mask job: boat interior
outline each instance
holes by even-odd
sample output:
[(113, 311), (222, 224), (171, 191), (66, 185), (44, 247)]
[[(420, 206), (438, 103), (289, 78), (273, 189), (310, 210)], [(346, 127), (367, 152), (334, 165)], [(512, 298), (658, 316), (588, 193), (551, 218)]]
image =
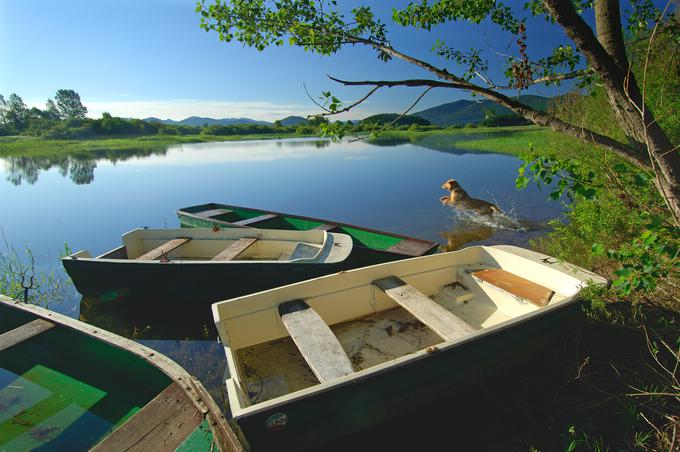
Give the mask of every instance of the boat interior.
[(531, 252), (525, 258), (499, 248), (478, 246), (459, 251), (367, 267), (213, 304), (213, 314), (227, 353), (230, 375), (227, 385), (232, 411), (236, 414), (262, 403), (335, 380), (384, 367), (451, 342), (463, 340), (480, 331), (556, 304), (578, 292), (584, 280), (566, 273), (554, 263), (552, 267), (540, 261), (536, 256), (548, 257)]
[(0, 296), (0, 450), (87, 450), (139, 411), (173, 381), (157, 368), (146, 363), (142, 358), (71, 329), (11, 306), (12, 300)]
[[(341, 255), (347, 255), (351, 249), (351, 239), (341, 234), (332, 234), (325, 231), (265, 231), (257, 229), (200, 229), (138, 229), (124, 234), (122, 246), (96, 257), (96, 259), (118, 259), (140, 261), (209, 261), (216, 262), (239, 261), (314, 262), (331, 260), (335, 261)], [(88, 252), (79, 252), (73, 256), (80, 259), (92, 257)], [(347, 249), (347, 253), (338, 253), (342, 248)]]
[(225, 227), (236, 227), (309, 231), (324, 231), (347, 234), (352, 237), (354, 246), (364, 247), (412, 256), (418, 256), (435, 251), (438, 247), (437, 243), (378, 231), (372, 231), (364, 228), (317, 219), (264, 211), (235, 206), (211, 203), (179, 209), (181, 224), (184, 216), (189, 215), (198, 219), (198, 223), (189, 222), (190, 226), (213, 224)]

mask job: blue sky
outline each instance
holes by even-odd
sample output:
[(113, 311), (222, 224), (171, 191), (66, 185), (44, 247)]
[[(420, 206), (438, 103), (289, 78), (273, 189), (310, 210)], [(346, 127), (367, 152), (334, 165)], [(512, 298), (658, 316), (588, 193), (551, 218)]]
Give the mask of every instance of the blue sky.
[[(104, 110), (123, 117), (157, 117), (179, 119), (192, 115), (216, 117), (244, 117), (273, 120), (292, 114), (306, 115), (317, 111), (305, 94), (303, 81), (314, 95), (328, 88), (347, 102), (362, 96), (363, 89), (342, 88), (325, 78), (326, 73), (349, 79), (425, 77), (429, 74), (400, 61), (379, 62), (370, 50), (357, 47), (344, 49), (334, 56), (322, 57), (292, 47), (274, 48), (259, 52), (236, 43), (225, 44), (219, 41), (216, 34), (200, 30), (194, 0), (81, 0), (65, 1), (43, 0), (0, 0), (0, 94), (18, 93), (28, 104), (40, 107), (57, 89), (68, 88), (79, 92), (92, 117), (99, 117)], [(390, 34), (394, 47), (444, 65), (429, 50), (437, 38), (468, 47), (488, 48), (492, 66), (503, 61), (490, 50), (505, 52), (512, 37), (498, 32), (494, 26), (459, 23), (437, 28), (431, 32), (415, 32), (392, 26)], [(419, 92), (393, 87), (344, 118), (360, 118), (372, 113), (400, 111), (410, 105)], [(538, 19), (529, 21), (528, 34), (529, 53), (543, 57), (555, 43), (567, 42), (561, 29)], [(416, 110), (467, 97), (463, 92), (439, 89), (429, 93)], [(392, 6), (408, 3), (376, 1), (378, 12), (388, 18)], [(555, 95), (555, 89), (541, 89), (536, 94)], [(360, 2), (342, 0), (343, 8)]]

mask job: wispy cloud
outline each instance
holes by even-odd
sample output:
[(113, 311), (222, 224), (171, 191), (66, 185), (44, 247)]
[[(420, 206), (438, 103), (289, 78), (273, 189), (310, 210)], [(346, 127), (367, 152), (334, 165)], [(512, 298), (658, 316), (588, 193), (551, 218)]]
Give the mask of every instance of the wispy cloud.
[[(318, 111), (317, 106), (291, 103), (287, 105), (261, 101), (207, 101), (183, 99), (173, 100), (90, 100), (83, 97), (83, 103), (88, 109), (88, 117), (99, 118), (103, 112), (107, 112), (114, 116), (136, 118), (156, 117), (162, 119), (180, 120), (192, 116), (196, 116), (216, 118), (238, 118), (243, 117), (267, 121), (272, 121), (293, 115), (305, 117)], [(356, 111), (349, 115), (340, 115), (337, 119), (361, 118), (373, 114), (365, 111)], [(34, 99), (27, 99), (26, 102), (30, 107), (45, 108), (45, 101)]]

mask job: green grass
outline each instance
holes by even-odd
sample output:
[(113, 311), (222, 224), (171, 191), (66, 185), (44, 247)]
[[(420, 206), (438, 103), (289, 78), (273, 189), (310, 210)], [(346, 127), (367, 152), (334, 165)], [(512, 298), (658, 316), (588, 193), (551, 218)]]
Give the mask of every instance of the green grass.
[(135, 137), (94, 139), (90, 140), (50, 140), (34, 137), (20, 136), (0, 137), (0, 157), (17, 156), (43, 156), (59, 154), (81, 153), (91, 151), (120, 151), (161, 149), (173, 144), (207, 142), (268, 139), (310, 136), (311, 135), (287, 134), (259, 134), (224, 136), (202, 135), (159, 135)]
[(383, 134), (380, 139), (404, 139), (416, 144), (420, 141), (427, 140), (429, 144), (437, 145), (436, 140), (441, 139), (442, 146), (464, 150), (499, 153), (517, 155), (527, 151), (530, 144), (536, 149), (550, 149), (557, 134), (547, 128), (535, 126), (514, 126), (508, 127), (450, 128), (427, 131), (390, 131)]

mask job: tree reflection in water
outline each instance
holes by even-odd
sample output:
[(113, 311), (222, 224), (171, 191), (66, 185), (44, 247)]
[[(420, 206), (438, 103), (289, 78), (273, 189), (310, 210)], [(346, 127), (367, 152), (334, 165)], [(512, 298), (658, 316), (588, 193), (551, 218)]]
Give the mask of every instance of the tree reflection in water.
[(98, 161), (104, 160), (114, 163), (141, 156), (160, 155), (167, 155), (167, 148), (158, 149), (114, 150), (87, 151), (78, 153), (61, 155), (52, 154), (45, 156), (11, 156), (0, 159), (5, 164), (6, 180), (16, 186), (27, 184), (32, 185), (36, 183), (41, 171), (47, 171), (56, 167), (61, 177), (67, 177), (78, 185), (90, 184), (94, 179), (94, 172)]

